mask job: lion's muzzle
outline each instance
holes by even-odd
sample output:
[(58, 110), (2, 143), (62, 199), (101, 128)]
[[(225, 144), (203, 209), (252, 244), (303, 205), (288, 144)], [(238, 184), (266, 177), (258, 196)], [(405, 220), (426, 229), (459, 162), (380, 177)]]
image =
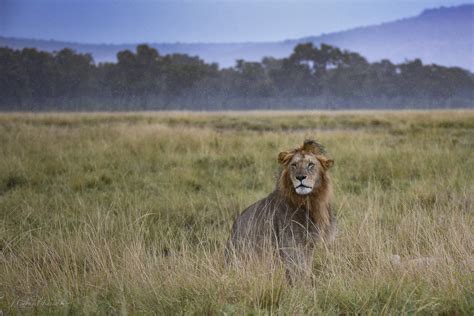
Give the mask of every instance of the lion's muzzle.
[(304, 195), (311, 193), (311, 192), (313, 188), (310, 186), (306, 186), (308, 185), (303, 184), (303, 181), (300, 181), (300, 184), (295, 186), (295, 190), (297, 194)]

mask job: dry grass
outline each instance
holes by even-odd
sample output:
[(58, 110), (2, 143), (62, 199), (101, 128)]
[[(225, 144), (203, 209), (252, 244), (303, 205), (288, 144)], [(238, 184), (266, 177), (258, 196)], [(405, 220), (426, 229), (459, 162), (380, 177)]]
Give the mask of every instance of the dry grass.
[[(440, 111), (436, 112), (323, 112), (189, 113), (5, 114), (0, 116), (0, 309), (5, 313), (71, 313), (242, 314), (324, 314), (359, 313), (363, 314), (434, 313), (474, 314), (474, 292), (472, 266), (474, 258), (474, 111)], [(223, 248), (233, 220), (241, 210), (273, 189), (278, 168), (276, 158), (279, 151), (297, 146), (305, 137), (314, 137), (324, 144), (336, 162), (332, 175), (335, 188), (335, 204), (340, 232), (334, 246), (317, 248), (313, 269), (315, 284), (287, 285), (280, 267), (258, 265), (228, 270), (223, 266)], [(394, 265), (389, 259), (394, 254), (400, 255), (402, 264)], [(420, 264), (409, 260), (425, 257), (434, 258)]]

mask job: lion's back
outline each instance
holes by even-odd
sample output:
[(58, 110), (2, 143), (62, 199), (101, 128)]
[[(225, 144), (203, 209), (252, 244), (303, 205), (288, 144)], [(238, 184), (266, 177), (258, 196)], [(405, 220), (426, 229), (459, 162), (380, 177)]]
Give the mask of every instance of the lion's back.
[(230, 238), (228, 243), (228, 247), (239, 251), (243, 249), (260, 250), (268, 244), (269, 246), (274, 243), (277, 235), (277, 220), (285, 208), (281, 203), (276, 195), (273, 193), (261, 200), (260, 200), (246, 208), (237, 218), (234, 222)]

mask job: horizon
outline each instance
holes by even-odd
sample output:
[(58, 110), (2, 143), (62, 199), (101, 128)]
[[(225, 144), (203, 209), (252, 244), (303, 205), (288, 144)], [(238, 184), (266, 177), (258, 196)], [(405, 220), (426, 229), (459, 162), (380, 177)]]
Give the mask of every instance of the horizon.
[[(104, 0), (82, 3), (72, 0), (66, 2), (29, 0), (12, 1), (8, 0), (0, 3), (0, 36), (14, 38), (68, 42), (83, 44), (106, 44), (113, 45), (147, 43), (230, 43), (277, 42), (343, 31), (355, 28), (390, 22), (419, 15), (425, 10), (443, 7), (452, 7), (474, 3), (467, 1), (384, 1), (364, 0), (352, 2), (342, 1), (330, 2), (325, 0), (312, 2), (264, 1), (253, 2), (243, 1), (178, 1), (141, 1), (137, 2)], [(246, 15), (248, 19), (244, 25), (235, 25)], [(164, 30), (160, 38), (156, 36), (156, 29)], [(286, 20), (290, 20), (294, 25), (287, 29)], [(112, 13), (104, 20), (104, 12)], [(313, 13), (324, 18), (318, 21)], [(209, 16), (209, 9), (214, 9), (213, 15)], [(136, 20), (135, 15), (141, 16), (141, 21)], [(266, 29), (258, 26), (263, 24), (268, 25)], [(117, 31), (117, 25), (121, 25), (123, 29)], [(312, 12), (311, 8), (320, 10)], [(35, 25), (34, 29), (27, 25)], [(185, 20), (186, 23), (176, 23)], [(88, 24), (83, 23), (87, 18)]]

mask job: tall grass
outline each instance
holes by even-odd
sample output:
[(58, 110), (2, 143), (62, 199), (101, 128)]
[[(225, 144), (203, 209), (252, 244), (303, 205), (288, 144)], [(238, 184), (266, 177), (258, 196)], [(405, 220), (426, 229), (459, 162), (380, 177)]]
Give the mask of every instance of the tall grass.
[[(444, 112), (316, 112), (300, 113), (278, 112), (235, 113), (53, 114), (0, 114), (0, 311), (7, 313), (71, 313), (242, 314), (339, 314), (343, 313), (380, 314), (419, 313), (474, 314), (474, 281), (472, 267), (474, 256), (474, 111)], [(307, 137), (319, 139), (336, 162), (332, 175), (339, 232), (336, 242), (328, 247), (318, 245), (313, 266), (313, 283), (303, 282), (289, 286), (281, 267), (262, 263), (229, 269), (223, 264), (223, 250), (233, 219), (247, 206), (273, 190), (278, 169), (276, 158), (279, 151), (296, 147)], [(392, 255), (400, 255), (400, 263), (394, 263)], [(427, 263), (416, 259), (427, 258)]]

